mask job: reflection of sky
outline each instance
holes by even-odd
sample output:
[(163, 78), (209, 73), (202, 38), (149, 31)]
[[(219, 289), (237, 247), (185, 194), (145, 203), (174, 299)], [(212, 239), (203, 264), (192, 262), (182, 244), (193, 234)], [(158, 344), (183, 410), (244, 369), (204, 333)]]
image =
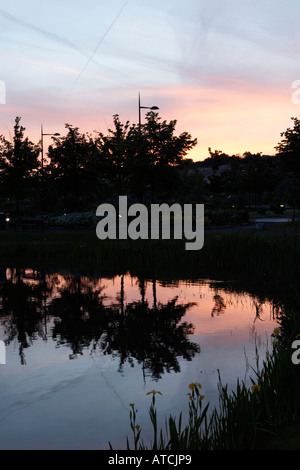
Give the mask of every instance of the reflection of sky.
[(34, 140), (38, 140), (40, 126), (43, 121), (45, 132), (65, 132), (65, 122), (80, 127), (82, 132), (105, 131), (112, 125), (112, 115), (119, 114), (122, 120), (137, 123), (138, 92), (141, 91), (143, 106), (158, 105), (163, 119), (178, 119), (178, 131), (188, 131), (200, 141), (192, 155), (195, 159), (208, 156), (208, 146), (231, 154), (246, 151), (273, 153), (282, 133), (290, 124), (290, 117), (297, 114), (297, 108), (291, 101), (291, 83), (298, 79), (300, 5), (297, 0), (256, 0), (244, 2), (233, 0), (214, 0), (160, 1), (114, 0), (110, 2), (58, 0), (15, 2), (2, 2), (0, 11), (1, 25), (1, 79), (6, 85), (6, 105), (1, 105), (0, 132), (8, 136), (8, 128), (11, 132), (16, 115), (21, 115), (23, 124)]
[[(262, 305), (260, 319), (255, 320), (255, 299), (248, 296), (224, 291), (221, 287), (212, 289), (206, 282), (196, 283), (181, 282), (175, 286), (169, 285), (163, 286), (156, 281), (157, 303), (165, 304), (178, 295), (178, 303), (196, 302), (181, 321), (192, 322), (196, 330), (188, 339), (199, 344), (202, 351), (190, 362), (179, 358), (181, 373), (166, 373), (156, 383), (147, 375), (144, 383), (141, 366), (134, 361), (134, 368), (126, 363), (122, 373), (118, 372), (118, 358), (87, 350), (84, 355), (73, 360), (69, 359), (70, 350), (67, 345), (59, 347), (51, 340), (51, 323), (47, 325), (48, 337), (47, 342), (37, 337), (25, 351), (26, 365), (20, 366), (17, 340), (7, 347), (7, 364), (0, 367), (0, 418), (2, 423), (0, 437), (0, 448), (94, 448), (107, 448), (108, 439), (115, 445), (124, 446), (126, 435), (130, 435), (128, 412), (129, 403), (135, 403), (139, 410), (138, 421), (145, 428), (146, 436), (149, 430), (148, 407), (150, 400), (145, 394), (154, 388), (164, 393), (158, 400), (158, 409), (162, 416), (187, 411), (187, 400), (188, 384), (194, 381), (202, 383), (204, 393), (212, 406), (217, 404), (217, 368), (221, 371), (222, 380), (234, 386), (237, 378), (243, 379), (251, 364), (255, 366), (255, 344), (263, 357), (268, 346), (269, 336), (274, 328), (271, 304)], [(104, 279), (94, 283), (94, 287), (105, 286), (104, 291), (114, 303), (120, 292), (121, 278), (117, 276), (112, 279)], [(125, 303), (141, 300), (137, 279), (125, 275), (124, 280)], [(47, 276), (47, 283), (56, 282), (55, 298), (59, 295), (60, 287), (66, 287), (66, 277), (57, 276)], [(224, 307), (221, 314), (212, 316), (216, 294), (222, 297)], [(145, 294), (151, 308), (153, 301), (153, 284), (147, 280)], [(3, 325), (0, 331), (0, 339), (5, 338)], [(27, 282), (31, 282), (29, 270)]]

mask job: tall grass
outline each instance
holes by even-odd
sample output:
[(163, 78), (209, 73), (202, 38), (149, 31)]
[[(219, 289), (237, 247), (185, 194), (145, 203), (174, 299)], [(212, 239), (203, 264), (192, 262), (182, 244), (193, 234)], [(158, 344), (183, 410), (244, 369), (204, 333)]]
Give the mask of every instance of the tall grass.
[(199, 271), (207, 273), (213, 271), (221, 273), (228, 278), (234, 276), (238, 272), (243, 278), (255, 272), (257, 276), (266, 277), (272, 275), (273, 279), (278, 272), (282, 277), (282, 270), (289, 272), (299, 272), (296, 262), (300, 257), (300, 247), (298, 235), (293, 234), (273, 235), (250, 233), (236, 233), (224, 234), (206, 233), (204, 247), (197, 251), (186, 251), (184, 240), (111, 240), (99, 241), (94, 231), (77, 230), (73, 231), (24, 232), (4, 231), (0, 232), (0, 260), (16, 261), (33, 264), (42, 263), (51, 264), (58, 262), (73, 265), (81, 265), (97, 267), (100, 263), (112, 266), (113, 270), (123, 265), (125, 270), (162, 271), (181, 276), (185, 274), (198, 275)]

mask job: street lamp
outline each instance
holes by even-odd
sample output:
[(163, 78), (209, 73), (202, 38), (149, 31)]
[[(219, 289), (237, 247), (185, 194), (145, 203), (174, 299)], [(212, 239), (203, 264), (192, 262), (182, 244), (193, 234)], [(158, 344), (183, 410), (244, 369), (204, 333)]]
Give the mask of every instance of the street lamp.
[(43, 133), (43, 126), (41, 123), (41, 145), (42, 161), (41, 159), (42, 167), (42, 175), (43, 173), (43, 165), (44, 161), (43, 148), (43, 136), (60, 136), (60, 134), (58, 133)]
[(156, 106), (149, 107), (141, 106), (140, 103), (140, 92), (139, 94), (139, 128), (141, 125), (141, 109), (142, 109), (158, 110), (159, 108)]

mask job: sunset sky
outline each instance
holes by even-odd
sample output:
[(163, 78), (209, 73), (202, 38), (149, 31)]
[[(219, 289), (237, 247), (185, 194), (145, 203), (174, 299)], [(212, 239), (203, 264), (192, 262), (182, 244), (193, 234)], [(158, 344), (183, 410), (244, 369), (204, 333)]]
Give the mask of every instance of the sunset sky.
[[(280, 133), (292, 125), (291, 116), (299, 117), (300, 103), (291, 100), (294, 92), (291, 84), (300, 78), (300, 4), (299, 0), (187, 0), (183, 1), (175, 0), (59, 0), (15, 0), (0, 3), (0, 52), (1, 56), (0, 79), (0, 133), (10, 138), (16, 116), (21, 116), (21, 122), (31, 140), (38, 143), (42, 122), (45, 133), (59, 132), (66, 134), (65, 123), (78, 127), (82, 133), (97, 131), (106, 132), (112, 125), (112, 116), (118, 113), (122, 121), (138, 122), (138, 95), (140, 91), (142, 106), (158, 106), (162, 120), (177, 119), (176, 134), (187, 130), (199, 143), (190, 155), (195, 161), (208, 157), (208, 147), (232, 154), (248, 151), (273, 155), (275, 147), (281, 139)], [(51, 144), (51, 137), (44, 137), (44, 146)], [(143, 121), (146, 110), (142, 110)]]

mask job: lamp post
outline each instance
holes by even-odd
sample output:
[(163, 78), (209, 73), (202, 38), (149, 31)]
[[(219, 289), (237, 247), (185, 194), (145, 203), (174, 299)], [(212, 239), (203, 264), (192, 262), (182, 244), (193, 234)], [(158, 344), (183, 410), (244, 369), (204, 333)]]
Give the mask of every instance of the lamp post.
[(43, 126), (41, 123), (41, 151), (42, 157), (41, 161), (42, 165), (42, 175), (43, 173), (44, 156), (43, 153), (43, 137), (46, 136), (60, 136), (60, 134), (58, 133), (43, 133)]
[(141, 106), (140, 103), (140, 92), (139, 95), (139, 101), (138, 105), (139, 109), (139, 129), (141, 126), (141, 109), (145, 109), (156, 110), (160, 109), (156, 106), (149, 107)]

